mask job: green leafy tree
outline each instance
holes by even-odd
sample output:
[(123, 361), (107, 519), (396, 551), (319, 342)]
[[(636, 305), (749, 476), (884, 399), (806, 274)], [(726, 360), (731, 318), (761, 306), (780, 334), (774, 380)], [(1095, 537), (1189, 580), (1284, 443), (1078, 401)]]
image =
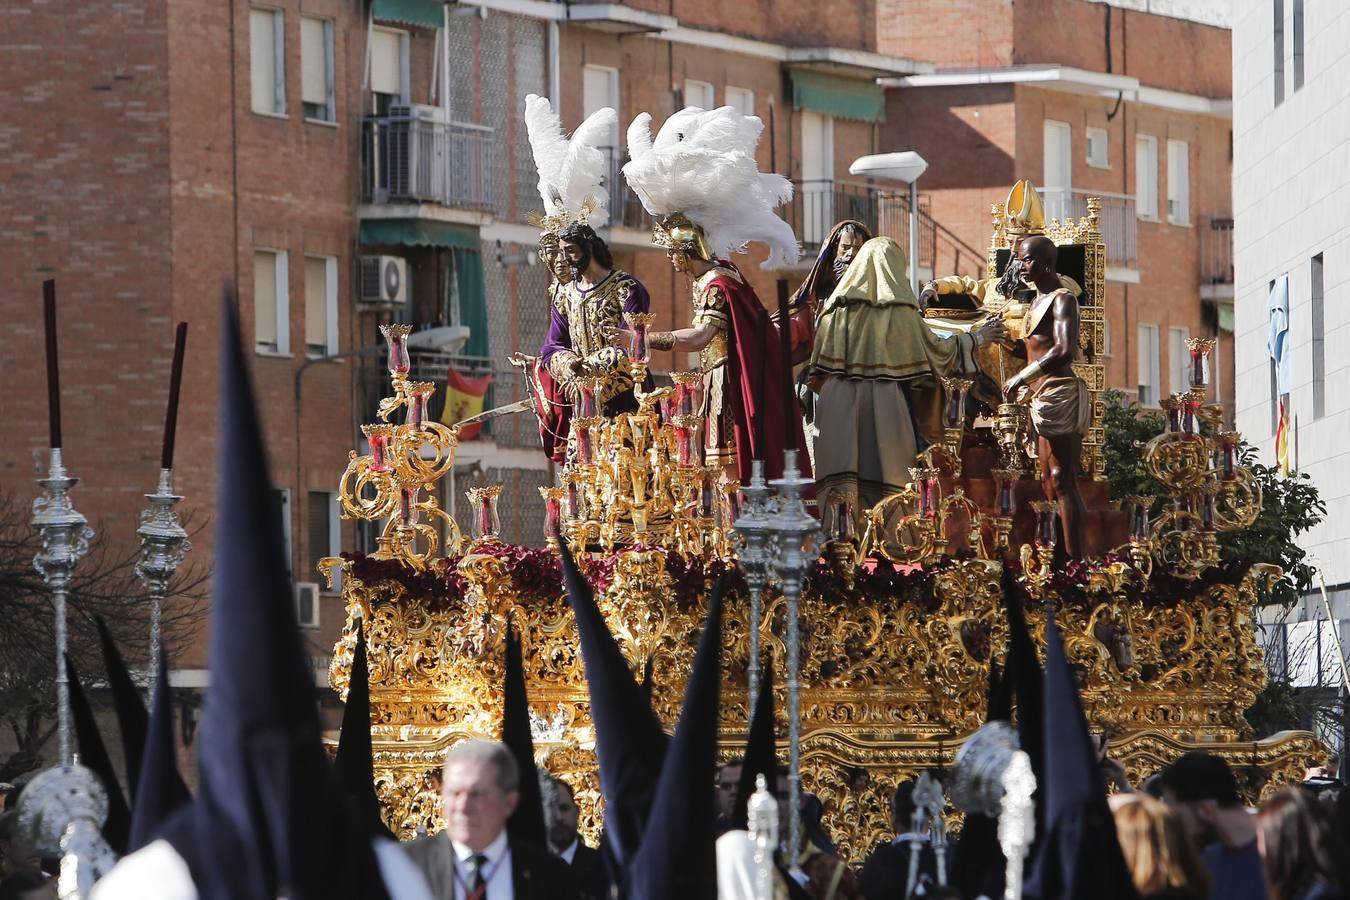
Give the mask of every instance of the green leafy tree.
[[(1297, 537), (1323, 520), (1327, 509), (1308, 475), (1299, 471), (1283, 477), (1276, 468), (1259, 463), (1255, 448), (1244, 441), (1238, 448), (1239, 464), (1250, 468), (1262, 492), (1262, 510), (1251, 527), (1218, 534), (1221, 560), (1276, 564), (1284, 570), (1284, 577), (1259, 585), (1260, 603), (1290, 606), (1312, 587), (1315, 570), (1306, 560), (1306, 552), (1297, 544)], [(1132, 494), (1157, 496), (1152, 514), (1160, 513), (1167, 492), (1148, 474), (1143, 463), (1143, 444), (1166, 429), (1166, 419), (1160, 412), (1142, 410), (1134, 403), (1128, 403), (1120, 391), (1108, 391), (1103, 395), (1106, 405), (1103, 420), (1105, 443), (1103, 450), (1106, 473), (1113, 500)]]

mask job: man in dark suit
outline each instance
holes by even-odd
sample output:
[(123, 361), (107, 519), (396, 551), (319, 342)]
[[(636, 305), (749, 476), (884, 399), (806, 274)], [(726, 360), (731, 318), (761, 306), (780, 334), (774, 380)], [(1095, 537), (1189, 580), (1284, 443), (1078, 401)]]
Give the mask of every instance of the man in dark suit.
[(571, 867), (542, 848), (508, 840), (505, 824), (518, 802), (519, 770), (512, 754), (501, 742), (470, 740), (456, 745), (448, 752), (442, 778), (442, 810), (446, 828), (434, 836), (422, 837), (406, 845), (406, 852), (421, 871), (435, 900), (579, 900), (580, 896)]
[(892, 826), (896, 836), (892, 841), (880, 844), (871, 852), (859, 873), (859, 880), (865, 900), (887, 900), (904, 897), (907, 885), (910, 857), (913, 852), (920, 852), (919, 875), (936, 876), (936, 863), (931, 849), (924, 838), (910, 831), (915, 810), (913, 796), (915, 781), (911, 779), (901, 783), (894, 793), (891, 803)]
[(610, 891), (609, 879), (600, 852), (581, 841), (578, 832), (578, 812), (572, 787), (561, 778), (551, 777), (554, 787), (552, 794), (553, 807), (551, 813), (549, 839), (552, 850), (570, 865), (583, 896), (591, 900), (608, 900)]

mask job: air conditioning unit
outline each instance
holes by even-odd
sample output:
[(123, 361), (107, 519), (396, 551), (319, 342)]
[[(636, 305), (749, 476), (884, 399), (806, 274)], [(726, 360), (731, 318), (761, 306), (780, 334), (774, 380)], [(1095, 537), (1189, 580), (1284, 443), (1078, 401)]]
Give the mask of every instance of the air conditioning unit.
[(306, 628), (319, 628), (320, 594), (319, 584), (312, 582), (296, 582), (294, 588), (297, 620), (299, 625)]
[(442, 124), (446, 122), (446, 112), (441, 106), (425, 104), (411, 104), (407, 105), (394, 105), (389, 108), (389, 115), (393, 118), (408, 118), (420, 121)]
[(406, 259), (400, 257), (380, 256), (361, 256), (359, 262), (359, 299), (366, 303), (406, 304), (408, 295)]

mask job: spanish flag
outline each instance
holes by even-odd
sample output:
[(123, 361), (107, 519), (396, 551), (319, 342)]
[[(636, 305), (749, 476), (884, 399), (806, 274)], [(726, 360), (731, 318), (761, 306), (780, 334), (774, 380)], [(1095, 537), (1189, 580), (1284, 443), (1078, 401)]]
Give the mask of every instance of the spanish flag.
[[(485, 394), (492, 380), (492, 373), (476, 377), (470, 377), (451, 369), (447, 372), (447, 386), (444, 409), (440, 421), (447, 426), (452, 426), (464, 419), (483, 413)], [(473, 440), (480, 433), (482, 425), (480, 423), (463, 428), (458, 435), (461, 441)]]
[(1288, 476), (1291, 470), (1289, 448), (1289, 438), (1288, 395), (1280, 395), (1278, 403), (1278, 422), (1275, 437), (1275, 452), (1278, 469), (1282, 475)]

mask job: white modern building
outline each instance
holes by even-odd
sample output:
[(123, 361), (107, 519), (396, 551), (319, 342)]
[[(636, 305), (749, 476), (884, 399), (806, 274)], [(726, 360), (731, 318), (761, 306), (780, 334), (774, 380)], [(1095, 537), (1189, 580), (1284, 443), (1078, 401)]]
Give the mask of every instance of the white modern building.
[[(1343, 642), (1350, 637), (1350, 114), (1350, 4), (1312, 0), (1235, 0), (1233, 11), (1233, 153), (1235, 241), (1236, 423), (1247, 439), (1259, 448), (1262, 462), (1273, 464), (1279, 394), (1287, 394), (1290, 464), (1312, 478), (1327, 505), (1326, 520), (1303, 536), (1303, 543), (1330, 588)], [(1288, 319), (1285, 340), (1290, 363), (1284, 385), (1277, 385), (1276, 367), (1268, 349), (1271, 295), (1287, 284)], [(1316, 588), (1288, 618), (1309, 623), (1327, 616)]]

